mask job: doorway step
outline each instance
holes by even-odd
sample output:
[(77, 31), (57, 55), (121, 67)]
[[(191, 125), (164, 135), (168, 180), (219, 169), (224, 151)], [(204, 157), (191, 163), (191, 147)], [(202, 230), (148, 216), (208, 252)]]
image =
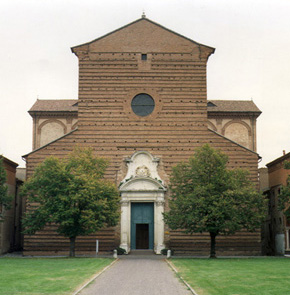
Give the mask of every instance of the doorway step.
[(167, 257), (163, 255), (158, 255), (152, 250), (146, 250), (140, 249), (142, 250), (137, 249), (139, 250), (131, 250), (128, 255), (118, 255), (118, 258), (121, 259), (151, 259), (149, 260), (153, 259), (156, 260), (160, 259), (164, 259)]

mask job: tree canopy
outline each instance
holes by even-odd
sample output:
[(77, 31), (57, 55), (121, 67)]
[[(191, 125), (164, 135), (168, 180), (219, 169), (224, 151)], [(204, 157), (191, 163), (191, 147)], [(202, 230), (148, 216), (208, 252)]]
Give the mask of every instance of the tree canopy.
[(28, 205), (28, 209), (23, 220), (24, 233), (33, 234), (49, 223), (57, 225), (57, 233), (70, 239), (70, 256), (75, 256), (75, 238), (81, 235), (87, 235), (108, 226), (113, 226), (117, 224), (119, 217), (119, 195), (116, 186), (110, 182), (104, 179), (104, 174), (109, 162), (101, 158), (94, 157), (91, 149), (83, 149), (77, 148), (65, 158), (61, 159), (54, 157), (49, 157), (35, 169), (34, 175), (27, 180), (22, 187), (22, 194), (27, 197)]
[(196, 233), (209, 232), (211, 239), (211, 244), (210, 257), (215, 257), (215, 240), (217, 235), (222, 234), (226, 235), (233, 234), (237, 231), (244, 229), (252, 231), (260, 227), (265, 215), (265, 201), (261, 194), (259, 194), (249, 177), (249, 171), (238, 169), (231, 170), (226, 167), (228, 161), (228, 157), (220, 151), (213, 148), (207, 144), (196, 150), (194, 155), (190, 158), (188, 162), (182, 162), (173, 168), (170, 182), (171, 196), (169, 203), (170, 211), (164, 214), (165, 221), (171, 229), (184, 229), (188, 234)]
[(4, 212), (5, 208), (6, 210), (10, 208), (11, 206), (11, 202), (13, 197), (8, 194), (7, 177), (3, 162), (3, 159), (1, 155), (0, 156), (0, 222), (4, 220)]
[[(289, 221), (290, 219), (290, 175), (288, 175), (286, 183), (286, 185), (281, 188), (280, 194), (278, 200), (279, 200), (278, 204), (279, 208), (279, 210), (284, 211), (284, 213)], [(286, 161), (284, 164), (284, 169), (290, 170), (290, 161)]]

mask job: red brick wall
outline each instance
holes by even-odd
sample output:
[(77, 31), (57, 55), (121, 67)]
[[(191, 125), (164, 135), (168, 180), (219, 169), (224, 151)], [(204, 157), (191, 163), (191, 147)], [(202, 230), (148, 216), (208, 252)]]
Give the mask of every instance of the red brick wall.
[[(206, 63), (208, 56), (213, 52), (212, 48), (200, 45), (160, 27), (144, 19), (134, 24), (94, 42), (77, 47), (72, 49), (79, 58), (79, 79), (78, 130), (63, 138), (27, 156), (28, 177), (32, 174), (35, 166), (49, 155), (64, 156), (77, 145), (93, 148), (97, 155), (110, 159), (110, 165), (106, 176), (118, 184), (125, 175), (124, 158), (129, 157), (136, 151), (145, 150), (161, 159), (159, 175), (167, 182), (171, 172), (171, 168), (179, 162), (186, 160), (193, 154), (195, 149), (206, 143), (210, 143), (214, 148), (219, 148), (229, 155), (229, 167), (240, 167), (250, 169), (253, 180), (257, 181), (257, 155), (207, 129)], [(140, 117), (134, 114), (131, 109), (131, 101), (137, 93), (147, 93), (152, 96), (155, 102), (155, 108), (152, 114), (146, 117)], [(50, 233), (51, 239), (47, 240), (44, 233), (31, 237), (26, 237), (25, 246), (27, 250), (39, 251), (44, 249), (51, 250), (57, 247), (59, 239)], [(108, 244), (107, 250), (113, 249), (107, 238), (103, 233), (103, 242)], [(119, 243), (117, 229), (113, 245)], [(147, 54), (147, 61), (141, 61), (141, 54)], [(80, 240), (79, 245), (80, 249), (85, 250)]]

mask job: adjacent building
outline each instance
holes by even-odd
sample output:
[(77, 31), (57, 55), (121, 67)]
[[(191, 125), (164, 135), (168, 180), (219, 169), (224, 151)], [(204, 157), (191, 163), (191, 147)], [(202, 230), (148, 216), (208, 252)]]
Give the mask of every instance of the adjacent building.
[(259, 169), (260, 175), (260, 189), (268, 198), (268, 214), (264, 229), (264, 241), (265, 239), (264, 248), (265, 254), (270, 255), (281, 255), (285, 253), (290, 253), (290, 220), (284, 213), (279, 210), (279, 196), (282, 186), (287, 186), (287, 180), (290, 174), (290, 170), (284, 168), (285, 162), (290, 162), (290, 153), (286, 153), (284, 151), (282, 156), (265, 165), (268, 167)]
[(22, 200), (18, 193), (19, 187), (24, 179), (22, 178), (18, 179), (16, 175), (17, 173), (16, 171), (18, 164), (2, 156), (0, 156), (3, 162), (3, 165), (6, 172), (7, 178), (8, 194), (12, 196), (11, 207), (9, 210), (5, 210), (0, 204), (0, 209), (3, 214), (3, 219), (0, 223), (0, 254), (6, 253), (10, 251), (18, 250), (22, 248), (21, 222), (22, 208)]

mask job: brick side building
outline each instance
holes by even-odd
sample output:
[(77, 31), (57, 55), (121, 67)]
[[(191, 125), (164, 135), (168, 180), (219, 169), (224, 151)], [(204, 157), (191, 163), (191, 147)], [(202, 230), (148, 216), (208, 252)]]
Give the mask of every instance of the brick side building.
[[(95, 240), (99, 239), (100, 251), (110, 251), (119, 245), (127, 250), (142, 248), (152, 249), (158, 254), (163, 247), (170, 247), (179, 253), (207, 254), (210, 240), (208, 234), (197, 234), (190, 236), (181, 231), (171, 231), (164, 225), (162, 213), (168, 209), (168, 199), (170, 195), (168, 187), (171, 168), (179, 162), (187, 160), (194, 152), (196, 148), (206, 143), (225, 152), (229, 157), (228, 168), (246, 168), (250, 170), (253, 182), (257, 182), (257, 165), (259, 156), (256, 152), (256, 119), (261, 112), (251, 101), (243, 102), (207, 101), (206, 70), (208, 57), (214, 53), (214, 48), (200, 44), (176, 33), (144, 17), (117, 30), (90, 42), (72, 48), (72, 52), (79, 58), (79, 100), (37, 101), (30, 111), (34, 124), (34, 150), (26, 156), (28, 177), (32, 175), (36, 165), (51, 155), (64, 158), (76, 146), (91, 147), (97, 155), (110, 159), (110, 165), (105, 176), (118, 184), (121, 196), (121, 218), (119, 226), (103, 230), (87, 237), (78, 237), (77, 242), (77, 252), (82, 253), (95, 251)], [(233, 236), (217, 238), (217, 254), (244, 254), (248, 255), (260, 253), (260, 233), (240, 232)], [(53, 226), (49, 226), (32, 236), (25, 236), (25, 253), (61, 253), (68, 249), (68, 240), (55, 234)], [(236, 136), (235, 130), (239, 131), (241, 136)]]
[(20, 230), (19, 226), (20, 218), (18, 218), (19, 204), (19, 198), (16, 193), (17, 188), (16, 169), (18, 164), (0, 155), (0, 158), (3, 162), (3, 164), (7, 177), (8, 194), (15, 197), (11, 202), (11, 207), (9, 210), (5, 210), (0, 204), (0, 210), (3, 211), (3, 221), (0, 221), (0, 254), (5, 253), (13, 249), (16, 245), (19, 247), (21, 242), (18, 239), (16, 243), (16, 240), (14, 239), (20, 235)]
[(290, 162), (290, 153), (285, 153), (280, 157), (265, 165), (268, 167), (259, 169), (260, 175), (260, 189), (264, 194), (268, 196), (269, 203), (268, 204), (268, 214), (265, 225), (264, 232), (265, 240), (265, 244), (263, 248), (265, 249), (265, 254), (271, 255), (284, 254), (285, 252), (290, 253), (290, 218), (287, 219), (284, 213), (280, 211), (278, 206), (279, 198), (281, 187), (287, 185), (287, 179), (290, 174), (290, 170), (284, 168), (285, 162)]

